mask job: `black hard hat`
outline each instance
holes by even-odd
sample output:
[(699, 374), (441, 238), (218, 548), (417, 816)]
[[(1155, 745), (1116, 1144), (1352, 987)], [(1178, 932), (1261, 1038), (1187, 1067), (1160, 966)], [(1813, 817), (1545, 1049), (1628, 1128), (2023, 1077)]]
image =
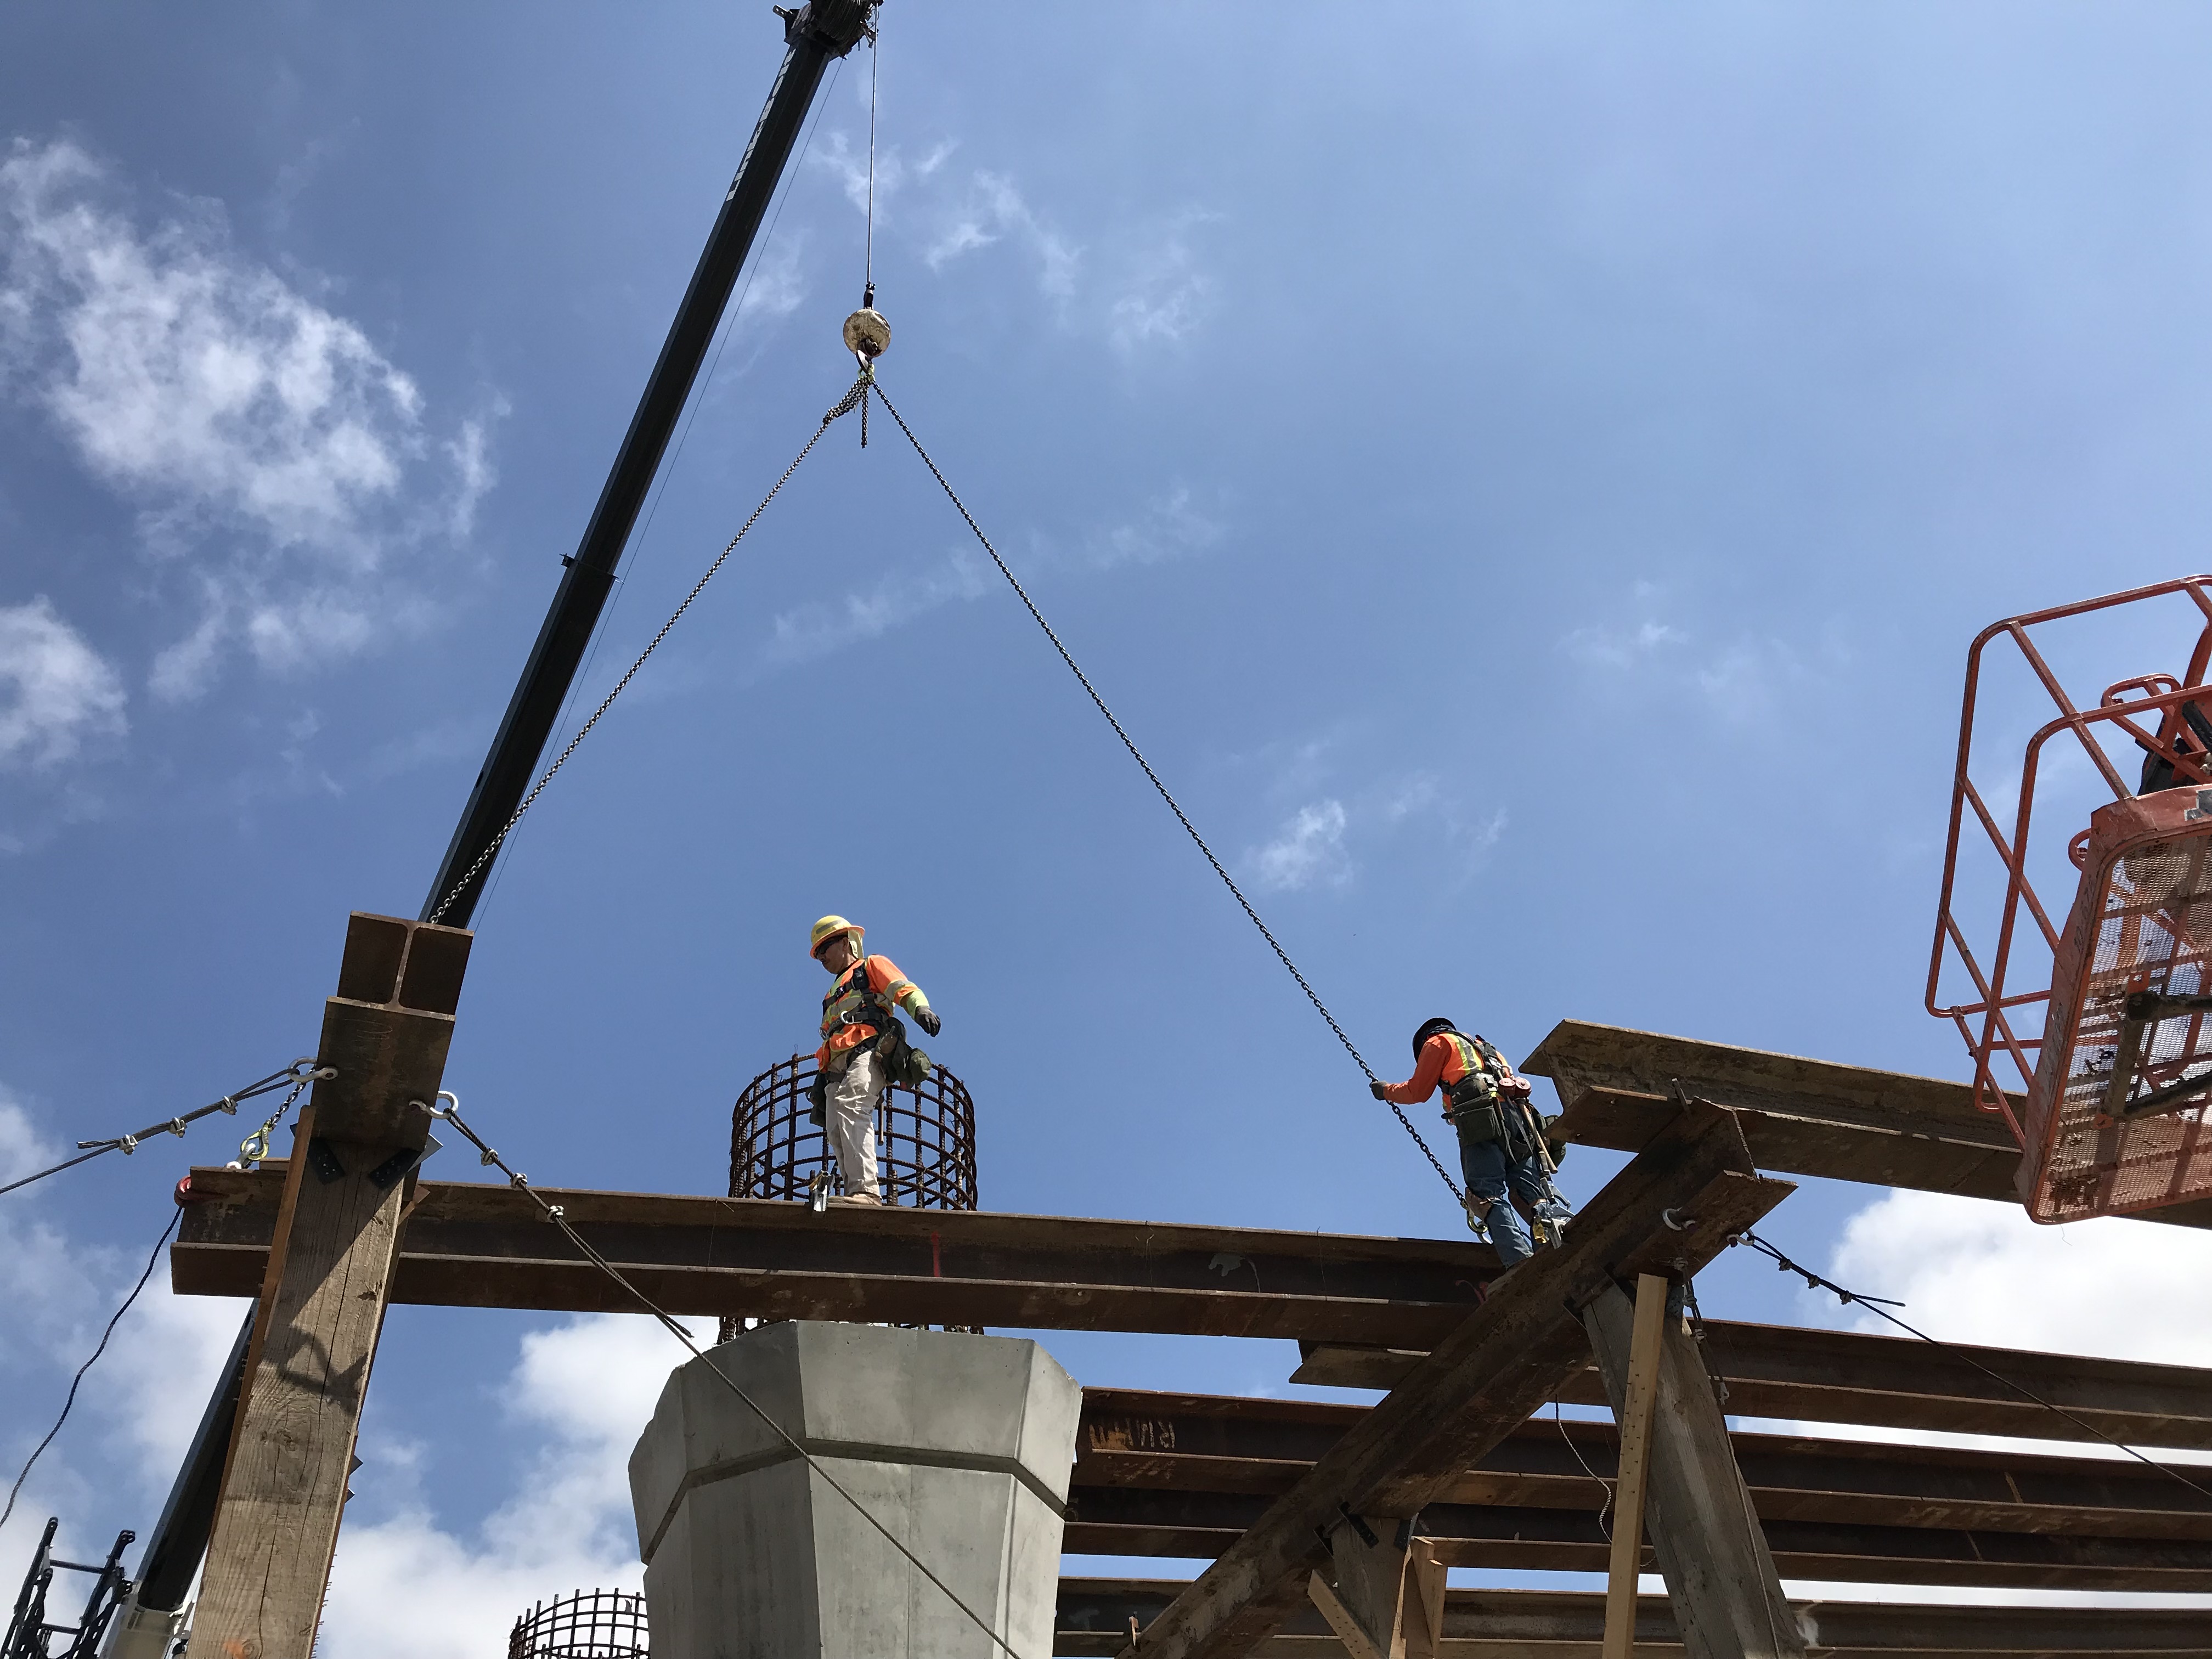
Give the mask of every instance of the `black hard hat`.
[(1413, 1047), (1415, 1060), (1419, 1060), (1421, 1049), (1429, 1038), (1439, 1033), (1456, 1030), (1455, 1024), (1452, 1020), (1440, 1017), (1425, 1020), (1417, 1030), (1413, 1037)]

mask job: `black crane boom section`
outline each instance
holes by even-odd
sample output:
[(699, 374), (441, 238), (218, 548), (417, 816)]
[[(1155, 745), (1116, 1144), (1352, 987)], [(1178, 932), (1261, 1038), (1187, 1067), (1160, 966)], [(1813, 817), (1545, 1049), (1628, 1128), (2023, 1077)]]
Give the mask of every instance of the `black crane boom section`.
[(508, 823), (528, 788), (612, 586), (620, 558), (830, 61), (848, 52), (862, 35), (870, 7), (862, 0), (814, 0), (793, 12), (783, 11), (787, 47), (772, 90), (728, 191), (578, 547), (567, 567), (420, 915), (465, 928), (491, 873), (493, 860), (468, 874)]

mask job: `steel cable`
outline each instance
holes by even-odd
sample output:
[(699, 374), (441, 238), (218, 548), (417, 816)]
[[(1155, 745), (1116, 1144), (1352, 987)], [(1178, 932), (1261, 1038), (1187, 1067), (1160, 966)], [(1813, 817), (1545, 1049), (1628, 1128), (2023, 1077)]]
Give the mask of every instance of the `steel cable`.
[(303, 1059), (202, 1107), (136, 1132), (107, 1139), (79, 1142), (80, 1155), (0, 1187), (0, 1195), (11, 1192), (111, 1152), (121, 1151), (128, 1157), (143, 1141), (157, 1134), (168, 1133), (182, 1136), (190, 1124), (216, 1111), (234, 1115), (238, 1103), (270, 1092), (289, 1083), (302, 1085), (318, 1075), (336, 1075), (324, 1068), (317, 1068), (313, 1059)]
[(1806, 1279), (1808, 1287), (1835, 1293), (1844, 1305), (1857, 1304), (1924, 1342), (1956, 1355), (1970, 1367), (2038, 1406), (2069, 1421), (2091, 1437), (2112, 1446), (2142, 1464), (2169, 1477), (2201, 1495), (2212, 1498), (2212, 1490), (2145, 1455), (2021, 1383), (1975, 1360), (1962, 1346), (1933, 1337), (1887, 1310), (1887, 1307), (1905, 1304), (1852, 1291), (1798, 1264), (1769, 1242), (1747, 1231), (1729, 1242), (1741, 1242), (1776, 1262), (1778, 1270), (1794, 1273)]
[(31, 1469), (64, 1425), (85, 1375), (103, 1353), (118, 1325), (146, 1286), (181, 1215), (181, 1208), (173, 1210), (159, 1238), (136, 1285), (108, 1322), (94, 1350), (76, 1373), (58, 1418), (27, 1461), (11, 1488), (3, 1510), (0, 1508), (0, 1528), (10, 1518), (23, 1485)]
[[(1006, 581), (1212, 868), (1370, 1085), (1381, 1081), (1189, 818), (988, 538), (883, 389), (876, 383), (874, 392)], [(1464, 1210), (1467, 1198), (1409, 1118), (1395, 1102), (1385, 1102)]]

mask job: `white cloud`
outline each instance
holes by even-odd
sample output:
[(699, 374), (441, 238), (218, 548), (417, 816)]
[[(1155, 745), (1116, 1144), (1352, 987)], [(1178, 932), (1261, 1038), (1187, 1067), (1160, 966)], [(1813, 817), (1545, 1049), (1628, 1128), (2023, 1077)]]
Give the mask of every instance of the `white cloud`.
[(1212, 279), (1199, 267), (1183, 234), (1189, 226), (1218, 216), (1190, 213), (1179, 216), (1158, 244), (1141, 252), (1132, 262), (1121, 292), (1109, 307), (1109, 338), (1126, 355), (1151, 342), (1178, 343), (1188, 337), (1206, 317), (1213, 291)]
[(361, 331), (233, 246), (218, 208), (201, 203), (148, 233), (102, 200), (108, 182), (101, 167), (75, 145), (16, 141), (0, 168), (0, 222), (6, 225), (5, 275), (0, 275), (0, 343), (12, 381), (52, 419), (88, 470), (139, 507), (142, 537), (160, 563), (184, 566), (198, 620), (155, 664), (156, 695), (179, 698), (202, 690), (233, 647), (280, 672), (367, 647), (392, 629), (420, 623), (424, 611), (400, 565), (428, 539), (465, 534), (491, 477), (483, 422), (463, 423), (450, 440), (433, 442), (425, 429), (421, 392)]
[(122, 733), (126, 696), (118, 673), (57, 613), (49, 600), (42, 595), (24, 605), (0, 607), (0, 766), (50, 767), (76, 756), (86, 739)]
[(918, 572), (894, 571), (862, 590), (848, 592), (836, 602), (809, 604), (775, 616), (765, 662), (773, 666), (786, 666), (828, 655), (872, 638), (954, 600), (971, 600), (988, 591), (993, 572), (980, 555), (957, 550), (940, 565)]
[[(595, 1314), (523, 1339), (518, 1360), (502, 1389), (519, 1425), (541, 1437), (542, 1449), (525, 1471), (515, 1492), (468, 1536), (444, 1529), (412, 1485), (419, 1471), (404, 1447), (379, 1446), (374, 1468), (398, 1488), (386, 1519), (348, 1525), (341, 1534), (319, 1650), (338, 1659), (472, 1659), (501, 1651), (516, 1615), (539, 1600), (580, 1587), (635, 1589), (642, 1580), (627, 1486), (627, 1459), (671, 1370), (690, 1358), (665, 1331), (644, 1316)], [(694, 1340), (713, 1341), (709, 1326), (693, 1323)]]
[(1037, 260), (1039, 289), (1049, 298), (1064, 302), (1073, 296), (1082, 251), (1042, 219), (1030, 206), (1012, 181), (1003, 174), (980, 170), (974, 174), (965, 199), (952, 210), (943, 230), (923, 256), (932, 271), (969, 252), (994, 244), (1010, 234)]
[(1563, 647), (1578, 661), (1591, 666), (1626, 668), (1655, 654), (1661, 647), (1685, 644), (1688, 636), (1670, 625), (1647, 619), (1632, 629), (1594, 624), (1573, 630), (1562, 642)]
[(1249, 854), (1248, 860), (1257, 884), (1264, 890), (1299, 890), (1319, 884), (1340, 884), (1351, 878), (1352, 866), (1344, 847), (1348, 818), (1340, 800), (1329, 799), (1300, 807), (1279, 837)]
[(1093, 534), (1087, 542), (1088, 562), (1097, 568), (1109, 568), (1124, 562), (1153, 563), (1213, 546), (1224, 534), (1224, 524), (1200, 510), (1194, 503), (1190, 489), (1180, 486), (1165, 495), (1152, 500), (1136, 517)]
[[(2016, 1206), (1934, 1194), (1899, 1191), (1852, 1216), (1834, 1249), (1831, 1275), (1848, 1287), (1907, 1302), (1902, 1318), (1944, 1340), (2212, 1367), (2212, 1323), (2175, 1313), (2199, 1305), (2212, 1273), (2212, 1233), (2118, 1218), (2040, 1227)], [(1863, 1315), (1863, 1328), (1894, 1332), (1884, 1321)]]
[[(888, 218), (890, 204), (912, 181), (933, 179), (957, 147), (949, 139), (934, 144), (917, 161), (909, 162), (898, 145), (879, 146), (876, 157), (873, 184), (874, 212), (879, 225)], [(840, 130), (817, 140), (809, 153), (809, 162), (835, 174), (849, 204), (860, 213), (867, 211), (870, 197), (869, 157), (865, 148)]]

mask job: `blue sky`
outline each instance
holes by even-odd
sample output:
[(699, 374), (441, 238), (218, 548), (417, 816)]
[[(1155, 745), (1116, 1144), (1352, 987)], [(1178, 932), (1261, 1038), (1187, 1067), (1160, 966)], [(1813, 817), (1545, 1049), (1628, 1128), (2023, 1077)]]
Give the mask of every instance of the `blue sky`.
[[(1443, 1012), (1522, 1055), (1568, 1016), (1948, 1076), (1963, 1059), (1921, 1006), (1966, 642), (1990, 619), (2205, 566), (2211, 149), (2200, 108), (2212, 23), (2188, 7), (1438, 7), (1381, 27), (1346, 9), (892, 4), (884, 20), (875, 275), (895, 336), (885, 386), (1370, 1059), (1397, 1075), (1413, 1024)], [(780, 45), (767, 9), (267, 5), (190, 17), (155, 6), (11, 8), (0, 33), (0, 1124), (11, 1164), (195, 1105), (311, 1048), (349, 909), (414, 915), (766, 90)], [(518, 833), (484, 907), (448, 1079), (486, 1133), (541, 1182), (715, 1191), (735, 1092), (806, 1038), (819, 989), (804, 930), (823, 910), (856, 916), (946, 1014), (936, 1051), (979, 1100), (984, 1203), (1011, 1210), (1449, 1235), (1450, 1201), (1204, 866), (894, 434), (840, 423)], [(339, 1569), (332, 1653), (441, 1652), (387, 1591), (404, 1578), (461, 1652), (536, 1597), (623, 1571), (619, 1463), (670, 1353), (623, 1322), (398, 1309), (387, 1327)], [(836, 328), (860, 291), (866, 58), (836, 76), (619, 586), (582, 695), (602, 696), (850, 380)], [(2203, 1283), (2198, 1246), (2127, 1224), (2039, 1235), (2005, 1210), (1808, 1185), (1771, 1230), (1809, 1258), (1856, 1267), (1956, 1336), (2212, 1362), (2202, 1340), (2087, 1287), (2069, 1306), (2032, 1286)], [(8, 1200), (7, 1459), (26, 1452), (163, 1222), (169, 1182), (230, 1151), (227, 1119)], [(3, 1566), (52, 1508), (78, 1539), (151, 1520), (234, 1312), (169, 1297), (157, 1276), (4, 1535)], [(1050, 1337), (1086, 1382), (1279, 1389), (1294, 1359), (1275, 1346)], [(1704, 1294), (1716, 1315), (1836, 1320), (1766, 1274), (1723, 1263)]]

